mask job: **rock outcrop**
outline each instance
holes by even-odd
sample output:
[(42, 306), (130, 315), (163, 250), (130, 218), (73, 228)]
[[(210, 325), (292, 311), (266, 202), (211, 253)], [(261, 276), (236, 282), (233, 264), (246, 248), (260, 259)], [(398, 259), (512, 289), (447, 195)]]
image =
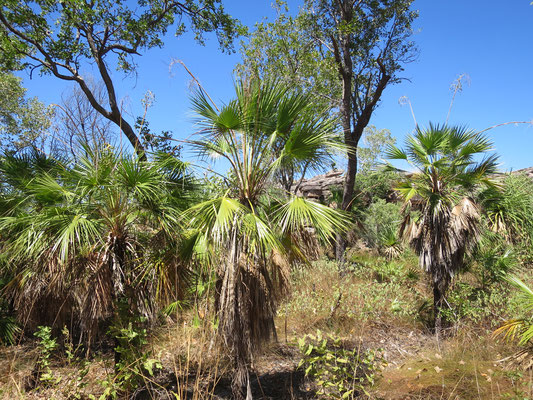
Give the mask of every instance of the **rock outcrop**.
[[(331, 190), (334, 188), (338, 188), (342, 189), (344, 181), (344, 170), (333, 170), (324, 174), (315, 176), (308, 179), (303, 179), (299, 186), (298, 190), (296, 194), (303, 197), (323, 201), (327, 200), (331, 195)], [(297, 182), (291, 189), (293, 193), (298, 184)]]
[(533, 180), (533, 167), (528, 167), (530, 168), (525, 168), (514, 171), (512, 171), (512, 174), (524, 174)]
[[(326, 201), (331, 195), (331, 190), (334, 188), (338, 188), (342, 190), (344, 182), (344, 170), (333, 170), (324, 174), (315, 176), (307, 179), (303, 179), (299, 186), (296, 194), (303, 197), (320, 201)], [(524, 174), (533, 180), (533, 167), (530, 167), (510, 172), (513, 174)], [(411, 178), (414, 173), (397, 169), (398, 173), (406, 178)], [(293, 193), (298, 184), (298, 182), (290, 188)], [(506, 175), (502, 173), (494, 175), (494, 177), (503, 177)]]

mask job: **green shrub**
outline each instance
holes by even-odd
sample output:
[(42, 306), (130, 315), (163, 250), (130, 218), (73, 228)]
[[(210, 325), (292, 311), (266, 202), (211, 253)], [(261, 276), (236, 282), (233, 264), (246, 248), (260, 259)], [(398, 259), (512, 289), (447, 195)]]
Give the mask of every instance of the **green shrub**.
[(56, 339), (51, 337), (51, 328), (47, 326), (39, 326), (37, 331), (33, 335), (39, 339), (38, 345), (39, 355), (36, 367), (38, 379), (41, 384), (45, 386), (50, 386), (56, 384), (60, 381), (60, 377), (55, 377), (50, 367), (51, 357), (58, 345)]
[(516, 244), (520, 243), (525, 245), (531, 247), (533, 240), (533, 181), (527, 175), (513, 174), (504, 178), (501, 188), (491, 187), (479, 193), (478, 196), (482, 205), (491, 230), (506, 237), (509, 242)]
[(518, 259), (514, 247), (503, 239), (502, 236), (493, 232), (486, 230), (467, 263), (479, 281), (482, 289), (487, 289), (496, 283), (502, 282), (507, 275), (518, 266)]
[(447, 298), (448, 306), (442, 309), (442, 313), (446, 320), (452, 323), (466, 322), (467, 321), (478, 324), (488, 324), (491, 329), (497, 321), (495, 317), (495, 312), (500, 316), (509, 312), (510, 302), (509, 292), (504, 286), (500, 285), (495, 286), (489, 291), (465, 282), (457, 282), (449, 293)]
[(394, 203), (388, 203), (383, 199), (378, 199), (372, 203), (365, 212), (364, 223), (363, 239), (368, 246), (374, 248), (380, 248), (394, 246), (399, 244), (399, 239), (397, 235), (399, 225), (401, 221), (401, 206)]
[(102, 382), (105, 391), (99, 399), (116, 398), (123, 394), (130, 394), (134, 390), (144, 386), (150, 387), (150, 378), (154, 376), (156, 370), (163, 368), (159, 360), (151, 357), (151, 352), (145, 349), (148, 343), (147, 336), (147, 330), (143, 326), (144, 321), (141, 317), (132, 318), (122, 326), (120, 323), (110, 329), (111, 335), (115, 338), (117, 346), (114, 349), (117, 355), (115, 366), (115, 373)]
[(352, 399), (363, 393), (367, 394), (366, 388), (375, 384), (376, 377), (385, 363), (378, 351), (370, 350), (363, 351), (358, 348), (349, 349), (344, 346), (340, 339), (330, 335), (325, 336), (319, 329), (316, 335), (306, 335), (298, 341), (299, 348), (303, 355), (298, 367), (305, 367), (305, 375), (313, 379), (319, 388), (318, 394), (327, 398)]

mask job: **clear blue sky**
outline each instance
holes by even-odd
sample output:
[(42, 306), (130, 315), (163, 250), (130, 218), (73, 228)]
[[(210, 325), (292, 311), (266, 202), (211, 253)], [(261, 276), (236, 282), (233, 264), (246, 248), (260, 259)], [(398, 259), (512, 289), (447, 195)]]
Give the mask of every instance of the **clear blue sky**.
[[(414, 38), (420, 52), (418, 60), (406, 66), (403, 76), (409, 79), (386, 89), (379, 108), (370, 122), (379, 128), (388, 128), (400, 143), (414, 129), (414, 123), (408, 106), (399, 106), (399, 97), (407, 96), (412, 103), (417, 121), (421, 125), (445, 121), (452, 95), (450, 84), (462, 73), (469, 74), (470, 82), (456, 98), (449, 122), (480, 130), (499, 123), (533, 120), (533, 7), (528, 0), (511, 0), (504, 2), (493, 0), (416, 0), (413, 6), (421, 12), (415, 24), (417, 32)], [(137, 78), (125, 78), (119, 73), (115, 73), (115, 82), (126, 110), (136, 116), (142, 114), (141, 98), (148, 89), (156, 95), (156, 100), (147, 117), (154, 131), (171, 130), (176, 138), (186, 138), (195, 130), (190, 109), (189, 75), (177, 64), (169, 74), (169, 62), (174, 58), (183, 60), (215, 100), (228, 101), (233, 93), (232, 69), (240, 59), (239, 53), (229, 55), (220, 53), (215, 37), (209, 36), (205, 47), (195, 44), (190, 34), (177, 38), (169, 35), (163, 49), (152, 49), (137, 59), (139, 66)], [(533, 165), (533, 125), (507, 125), (488, 132), (494, 142), (504, 170), (525, 168)], [(249, 26), (265, 17), (274, 18), (269, 0), (224, 0), (228, 12)], [(71, 84), (35, 74), (32, 80), (23, 74), (29, 95), (38, 97), (46, 103), (56, 103)], [(294, 11), (303, 1), (290, 0), (289, 4)]]

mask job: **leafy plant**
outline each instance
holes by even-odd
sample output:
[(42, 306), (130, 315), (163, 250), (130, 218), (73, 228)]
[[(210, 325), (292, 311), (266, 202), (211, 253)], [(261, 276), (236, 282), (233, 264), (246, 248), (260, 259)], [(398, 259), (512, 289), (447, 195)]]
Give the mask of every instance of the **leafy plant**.
[(362, 351), (358, 348), (349, 349), (345, 347), (340, 339), (330, 335), (325, 335), (318, 329), (316, 335), (309, 334), (298, 340), (299, 348), (303, 355), (298, 367), (304, 367), (306, 376), (313, 378), (319, 389), (319, 394), (328, 398), (352, 399), (362, 393), (367, 394), (366, 387), (374, 385), (380, 367), (384, 366), (384, 361), (379, 355), (379, 351), (369, 350)]
[[(18, 325), (13, 315), (9, 312), (9, 308), (7, 303), (4, 299), (0, 299), (0, 345), (10, 345), (15, 343), (17, 337), (22, 331)], [(0, 278), (0, 294), (5, 288), (5, 283), (4, 279)], [(0, 270), (5, 267), (0, 263)]]
[(50, 366), (51, 357), (54, 351), (58, 346), (56, 339), (51, 337), (51, 328), (46, 326), (39, 326), (37, 331), (33, 335), (39, 339), (38, 345), (39, 355), (36, 365), (38, 379), (41, 384), (48, 386), (56, 384), (62, 379), (54, 376)]
[(111, 334), (116, 340), (116, 344), (115, 351), (117, 356), (116, 358), (114, 374), (103, 381), (104, 392), (100, 398), (103, 400), (109, 398), (116, 398), (120, 395), (131, 395), (132, 391), (141, 387), (151, 387), (150, 377), (153, 377), (157, 370), (162, 368), (161, 362), (157, 359), (152, 357), (151, 352), (146, 350), (147, 342), (147, 330), (143, 326), (144, 320), (141, 318), (132, 318), (123, 326), (120, 325), (111, 327)]
[(389, 203), (384, 199), (377, 199), (366, 208), (363, 225), (364, 225), (363, 238), (367, 245), (373, 248), (376, 248), (382, 251), (389, 247), (400, 247), (400, 241), (397, 233), (402, 219), (401, 210), (401, 205), (393, 203)]
[(191, 273), (180, 260), (180, 211), (189, 206), (194, 186), (187, 172), (187, 165), (170, 155), (156, 154), (153, 161), (145, 162), (136, 157), (118, 155), (111, 147), (88, 152), (73, 164), (33, 155), (7, 156), (0, 158), (0, 176), (6, 183), (0, 201), (0, 232), (7, 273), (12, 277), (5, 290), (8, 299), (12, 301), (19, 320), (28, 320), (36, 324), (71, 324), (72, 333), (87, 343), (94, 340), (99, 330), (106, 326), (117, 311), (117, 302), (127, 297), (131, 309), (155, 319), (160, 305), (181, 299)]
[(202, 91), (193, 100), (194, 110), (199, 116), (202, 129), (200, 138), (191, 142), (201, 156), (224, 160), (230, 166), (225, 178), (225, 191), (214, 198), (191, 207), (185, 216), (190, 222), (189, 227), (198, 233), (198, 240), (204, 240), (205, 246), (213, 256), (213, 264), (217, 277), (215, 303), (219, 324), (218, 331), (226, 350), (234, 361), (233, 396), (244, 399), (245, 386), (250, 384), (249, 373), (253, 350), (272, 337), (275, 329), (274, 321), (278, 300), (283, 292), (290, 265), (303, 258), (298, 239), (302, 230), (313, 227), (316, 236), (325, 242), (332, 239), (335, 232), (343, 232), (349, 222), (343, 213), (321, 204), (271, 190), (276, 173), (281, 169), (309, 162), (309, 169), (318, 166), (334, 152), (345, 149), (337, 140), (334, 122), (326, 115), (308, 112), (313, 103), (310, 95), (292, 91), (276, 82), (262, 82), (254, 80), (236, 82), (236, 98), (221, 108), (214, 106)]
[(503, 334), (504, 338), (512, 340), (518, 338), (520, 345), (529, 345), (533, 344), (533, 316), (531, 312), (533, 311), (533, 290), (522, 281), (515, 276), (509, 276), (506, 280), (513, 286), (521, 292), (522, 306), (529, 315), (526, 317), (509, 320), (506, 322), (494, 332), (495, 336)]
[(514, 246), (507, 242), (500, 234), (489, 231), (485, 231), (475, 248), (470, 258), (471, 262), (468, 264), (474, 264), (472, 269), (480, 281), (482, 289), (487, 289), (496, 283), (503, 281), (506, 277), (518, 264), (518, 258)]
[(533, 214), (533, 181), (526, 175), (519, 175), (513, 174), (505, 177), (500, 187), (490, 187), (482, 191), (478, 195), (480, 204), (483, 206), (485, 214), (487, 218), (489, 227), (492, 231), (505, 237), (510, 242), (516, 244), (520, 242), (524, 242), (530, 246), (533, 241), (533, 220), (531, 217)]

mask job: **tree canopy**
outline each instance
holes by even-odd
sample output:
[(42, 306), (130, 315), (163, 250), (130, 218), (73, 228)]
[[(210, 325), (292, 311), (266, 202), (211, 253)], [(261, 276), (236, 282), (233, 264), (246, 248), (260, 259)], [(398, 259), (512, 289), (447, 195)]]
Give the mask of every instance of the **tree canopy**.
[[(13, 68), (18, 61), (18, 68), (24, 68), (32, 72), (36, 69), (64, 80), (76, 82), (87, 97), (92, 107), (119, 127), (139, 154), (144, 155), (144, 147), (130, 124), (124, 117), (112, 78), (113, 64), (119, 70), (129, 73), (135, 70), (135, 59), (142, 51), (163, 45), (163, 37), (171, 26), (175, 26), (175, 35), (181, 35), (188, 28), (193, 31), (198, 42), (203, 43), (205, 32), (216, 32), (222, 50), (231, 50), (234, 36), (239, 28), (238, 23), (225, 12), (219, 0), (185, 0), (181, 1), (161, 0), (147, 1), (139, 0), (135, 6), (124, 0), (63, 0), (59, 1), (39, 0), (28, 1), (6, 0), (0, 8), (0, 55), (4, 68)], [(83, 71), (87, 64), (94, 66), (106, 87), (106, 101), (100, 101), (87, 82), (87, 77)]]
[[(295, 18), (286, 15), (285, 2), (277, 1), (278, 17), (274, 23), (259, 23), (249, 43), (243, 45), (244, 64), (237, 69), (243, 73), (262, 76), (281, 76), (288, 83), (311, 91), (319, 103), (329, 103), (332, 112), (338, 113), (344, 141), (348, 148), (348, 159), (341, 207), (347, 211), (353, 204), (355, 180), (357, 172), (357, 149), (359, 141), (386, 87), (400, 81), (404, 64), (416, 58), (416, 49), (411, 39), (413, 22), (419, 13), (411, 9), (412, 0), (382, 0), (378, 1), (362, 0), (345, 0), (333, 2), (324, 0), (307, 0)], [(342, 258), (346, 245), (340, 237), (336, 257)]]
[(2, 150), (17, 151), (28, 146), (39, 146), (38, 142), (46, 139), (44, 135), (50, 126), (50, 119), (52, 115), (52, 109), (47, 107), (35, 97), (29, 98), (26, 97), (26, 89), (22, 86), (21, 79), (9, 73), (0, 72), (0, 146)]

